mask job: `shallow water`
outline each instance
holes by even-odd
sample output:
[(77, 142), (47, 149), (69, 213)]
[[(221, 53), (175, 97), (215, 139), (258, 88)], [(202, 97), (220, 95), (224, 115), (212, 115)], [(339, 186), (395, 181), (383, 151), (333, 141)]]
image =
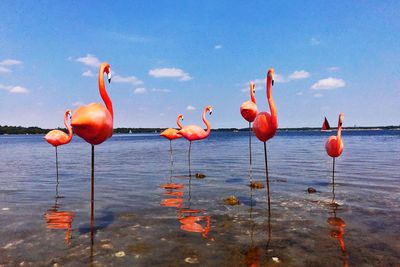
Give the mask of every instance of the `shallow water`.
[[(325, 138), (332, 133), (308, 132), (280, 132), (267, 145), (271, 195), (271, 212), (268, 212), (266, 189), (249, 189), (248, 133), (212, 133), (209, 139), (193, 143), (190, 172), (187, 158), (188, 142), (184, 140), (173, 141), (174, 155), (173, 171), (170, 165), (169, 142), (156, 135), (116, 135), (95, 149), (95, 229), (90, 227), (90, 146), (75, 136), (71, 144), (59, 148), (59, 182), (58, 187), (55, 166), (55, 150), (39, 136), (0, 136), (0, 265), (45, 266), (56, 264), (63, 266), (91, 265), (96, 266), (179, 266), (189, 264), (204, 266), (244, 266), (253, 264), (291, 266), (394, 266), (400, 263), (400, 243), (397, 238), (400, 228), (400, 131), (344, 131), (343, 136), (345, 147), (342, 156), (336, 160), (334, 195), (332, 191), (332, 159), (327, 156), (324, 149)], [(264, 146), (253, 137), (253, 159), (252, 180), (265, 183)], [(224, 198), (231, 195), (238, 196), (241, 205), (231, 206), (224, 204)], [(200, 180), (194, 176), (199, 171), (207, 176)], [(307, 187), (314, 187), (318, 193), (308, 194)], [(169, 188), (164, 186), (171, 183), (179, 184)]]

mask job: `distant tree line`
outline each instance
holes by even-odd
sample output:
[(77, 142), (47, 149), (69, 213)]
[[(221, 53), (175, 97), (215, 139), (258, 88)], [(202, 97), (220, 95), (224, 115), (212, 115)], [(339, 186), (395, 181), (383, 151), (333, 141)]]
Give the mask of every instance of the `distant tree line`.
[[(0, 125), (0, 135), (9, 134), (45, 134), (52, 129), (45, 129), (38, 127), (29, 127)], [(159, 133), (166, 129), (164, 128), (115, 128), (113, 132), (119, 134), (140, 133)], [(351, 130), (365, 130), (376, 129), (389, 130), (400, 129), (400, 125), (398, 126), (390, 126), (368, 127), (345, 127), (342, 129)], [(304, 127), (302, 128), (279, 128), (278, 131), (314, 131), (322, 129), (318, 127)], [(211, 130), (218, 132), (248, 131), (248, 128), (219, 128)], [(57, 128), (66, 132), (68, 131), (64, 128)]]

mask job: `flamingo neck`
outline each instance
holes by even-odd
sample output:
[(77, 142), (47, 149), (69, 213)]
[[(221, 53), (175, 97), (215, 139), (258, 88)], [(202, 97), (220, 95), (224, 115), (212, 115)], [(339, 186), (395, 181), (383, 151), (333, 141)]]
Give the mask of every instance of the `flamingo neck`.
[(105, 87), (104, 76), (106, 64), (102, 64), (100, 67), (99, 71), (98, 78), (99, 91), (102, 98), (106, 106), (112, 117), (113, 119), (113, 108), (111, 100), (107, 92)]
[(206, 126), (207, 127), (206, 134), (205, 136), (207, 137), (209, 135), (211, 130), (211, 126), (209, 122), (207, 121), (206, 116), (207, 109), (206, 108), (203, 112), (202, 119)]
[(251, 85), (250, 88), (250, 92), (251, 100), (255, 105), (256, 103), (256, 101), (254, 93), (254, 85)]
[(68, 115), (69, 115), (67, 111), (65, 114), (64, 120), (64, 124), (68, 131), (68, 141), (70, 141), (72, 139), (73, 133), (72, 129), (69, 123), (68, 122)]
[(277, 117), (275, 104), (272, 97), (272, 79), (268, 74), (266, 86), (267, 88), (267, 101), (268, 101), (271, 113), (272, 122), (275, 126), (277, 129)]
[(337, 136), (337, 140), (340, 144), (341, 138), (342, 124), (341, 126), (340, 121), (338, 125)]
[(181, 120), (181, 116), (178, 116), (177, 120), (176, 121), (177, 124), (180, 129), (184, 128), (183, 127), (180, 121)]

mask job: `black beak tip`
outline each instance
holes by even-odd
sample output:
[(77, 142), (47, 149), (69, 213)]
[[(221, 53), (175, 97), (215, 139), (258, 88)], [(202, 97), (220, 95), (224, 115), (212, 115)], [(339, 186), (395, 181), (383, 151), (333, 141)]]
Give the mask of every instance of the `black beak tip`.
[(211, 116), (212, 112), (212, 111), (210, 111), (209, 113)]
[(108, 82), (111, 83), (111, 78), (110, 79), (109, 77)]
[(272, 80), (272, 85), (274, 85), (274, 80)]

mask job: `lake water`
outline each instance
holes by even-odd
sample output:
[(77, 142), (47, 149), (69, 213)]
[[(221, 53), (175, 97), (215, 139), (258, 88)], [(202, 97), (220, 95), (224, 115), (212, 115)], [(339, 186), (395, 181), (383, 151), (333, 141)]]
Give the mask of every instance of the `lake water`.
[[(212, 266), (400, 266), (400, 131), (343, 131), (344, 148), (342, 156), (336, 160), (335, 185), (334, 196), (332, 189), (332, 159), (325, 154), (324, 144), (327, 136), (335, 133), (307, 132), (280, 132), (267, 143), (271, 196), (271, 209), (268, 213), (266, 189), (249, 189), (248, 136), (246, 132), (232, 133), (212, 133), (209, 139), (192, 143), (191, 178), (187, 159), (188, 143), (185, 139), (173, 141), (174, 166), (171, 171), (168, 141), (156, 135), (117, 135), (95, 148), (95, 228), (90, 228), (90, 146), (76, 136), (70, 144), (59, 147), (59, 183), (57, 187), (54, 149), (39, 136), (0, 136), (0, 266), (180, 266), (187, 265)], [(253, 136), (253, 181), (265, 182), (264, 153), (262, 144)], [(229, 206), (223, 202), (230, 194), (238, 197), (241, 205)], [(194, 177), (199, 171), (207, 176), (202, 179)], [(307, 192), (307, 187), (313, 187), (318, 191), (313, 194)]]

